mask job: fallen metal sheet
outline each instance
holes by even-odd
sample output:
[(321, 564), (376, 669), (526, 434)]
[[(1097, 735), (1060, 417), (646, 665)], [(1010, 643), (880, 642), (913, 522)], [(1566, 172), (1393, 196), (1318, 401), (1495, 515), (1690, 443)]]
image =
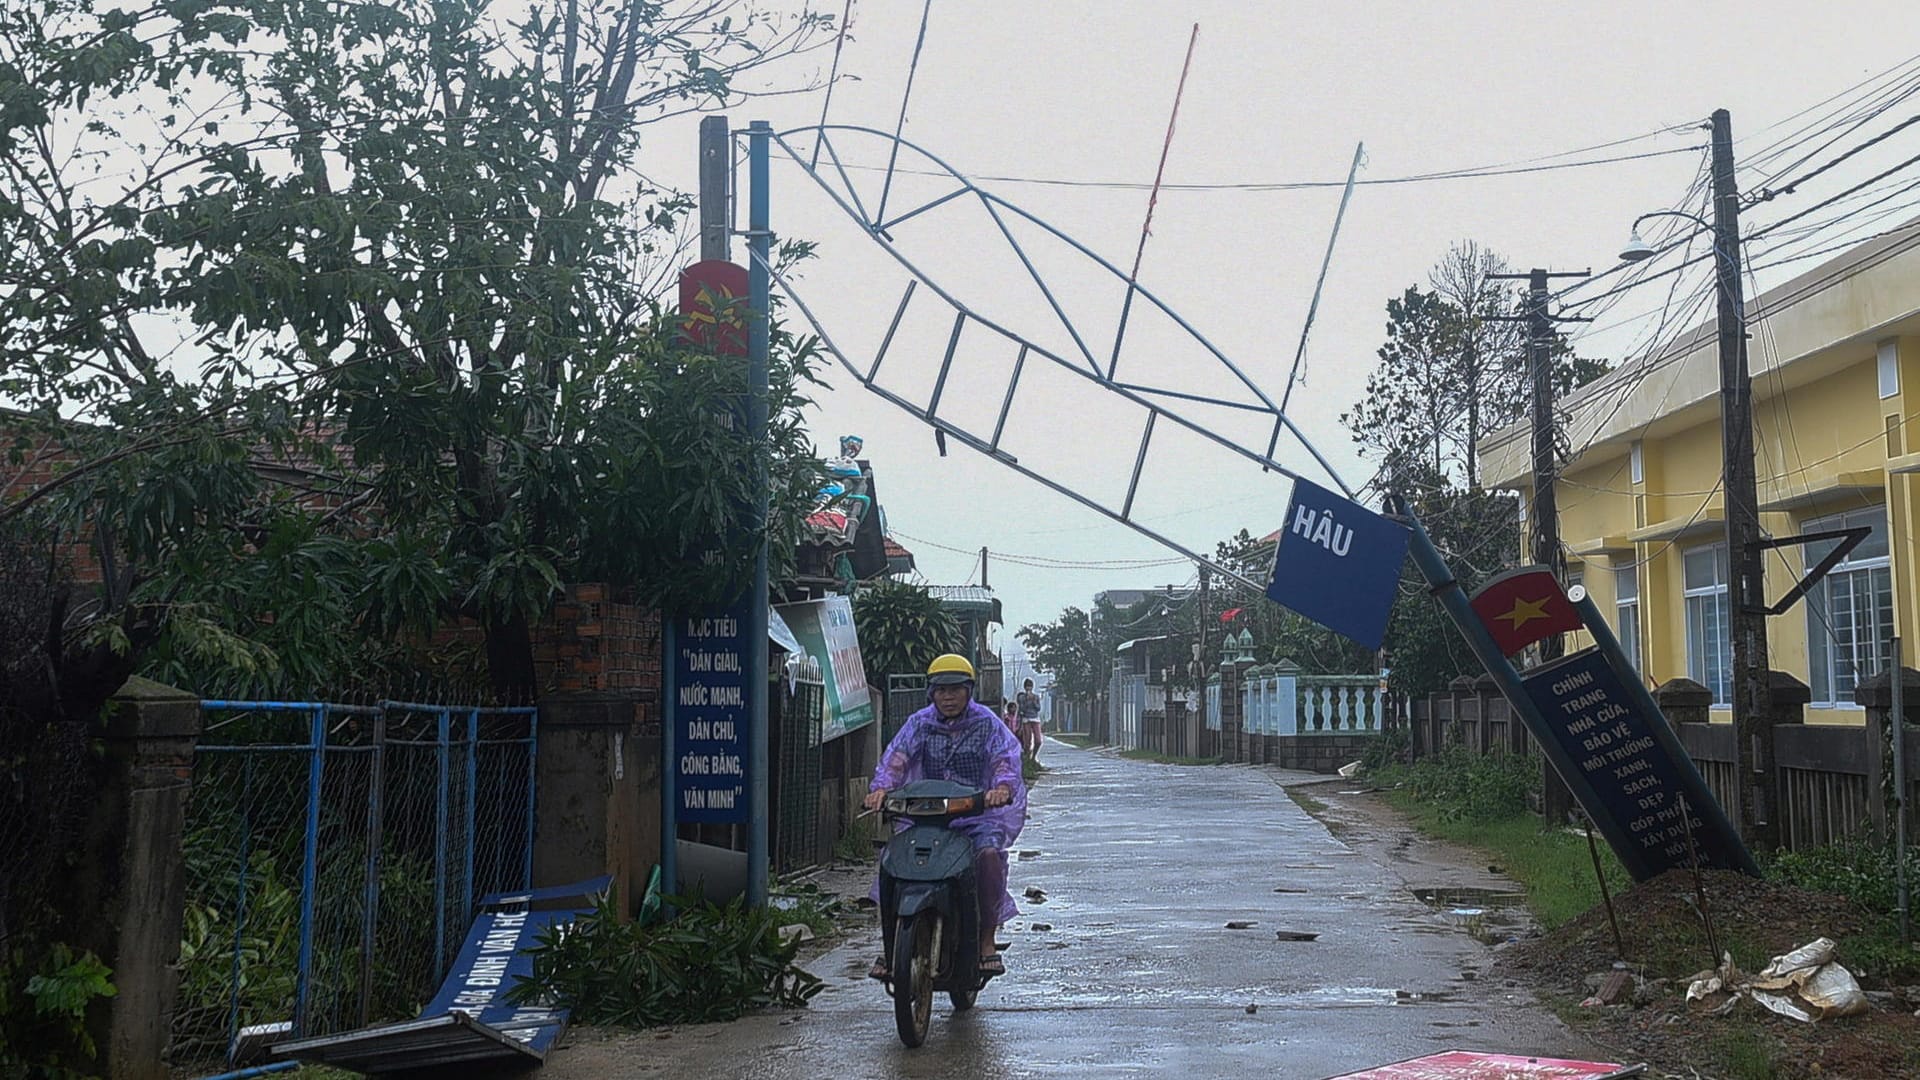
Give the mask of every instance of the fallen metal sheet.
[(368, 1073), (389, 1074), (467, 1062), (539, 1063), (564, 1032), (569, 1020), (568, 1010), (537, 1004), (508, 1004), (503, 994), (534, 971), (529, 949), (548, 933), (561, 930), (592, 910), (591, 905), (533, 910), (533, 903), (586, 899), (605, 891), (611, 878), (603, 877), (591, 881), (482, 897), (480, 907), (496, 909), (478, 913), (439, 990), (418, 1019), (277, 1043), (272, 1048), (276, 1056)]
[(1645, 1064), (1623, 1066), (1618, 1064), (1454, 1050), (1333, 1077), (1328, 1080), (1615, 1080), (1644, 1075)]
[(533, 1064), (544, 1060), (545, 1052), (515, 1040), (509, 1032), (493, 1028), (460, 1011), (275, 1045), (275, 1052), (283, 1057), (365, 1073), (384, 1074), (451, 1064), (484, 1061), (520, 1061)]

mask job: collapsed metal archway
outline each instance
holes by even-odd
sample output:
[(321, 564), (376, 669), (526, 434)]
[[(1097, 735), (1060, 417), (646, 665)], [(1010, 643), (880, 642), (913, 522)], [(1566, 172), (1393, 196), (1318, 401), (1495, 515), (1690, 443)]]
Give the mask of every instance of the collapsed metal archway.
[[(855, 125), (817, 125), (770, 134), (771, 142), (909, 276), (878, 349), (864, 367), (844, 350), (780, 267), (761, 262), (825, 347), (863, 387), (933, 428), (941, 439), (952, 438), (1032, 480), (1192, 560), (1260, 592), (1264, 586), (1186, 546), (1145, 523), (1133, 512), (1158, 423), (1163, 420), (1247, 461), (1294, 480), (1302, 473), (1276, 456), (1283, 434), (1290, 434), (1326, 478), (1350, 499), (1355, 493), (1278, 402), (1225, 353), (1158, 296), (1083, 243), (1029, 211), (980, 186), (930, 151), (886, 131)], [(1124, 496), (1114, 501), (1087, 493), (1008, 452), (1002, 442), (1030, 359), (1050, 364), (1145, 412)], [(892, 231), (910, 222), (928, 223), (929, 215), (966, 207), (984, 212), (1071, 343), (1071, 348), (1052, 348), (980, 312), (939, 283), (903, 250)], [(1097, 354), (1090, 342), (1108, 337), (1072, 314), (1009, 223), (1034, 226), (1124, 289), (1120, 316), (1111, 333), (1112, 345)], [(1142, 376), (1120, 379), (1119, 368), (1137, 299), (1146, 315), (1166, 320), (1221, 377), (1229, 392), (1207, 393)], [(954, 313), (940, 369), (924, 402), (883, 385), (878, 377), (903, 319), (922, 289)], [(998, 391), (999, 409), (991, 425), (972, 424), (940, 410), (959, 344), (970, 326), (994, 335), (1017, 350), (1011, 371)], [(871, 212), (833, 136), (881, 141), (888, 163), (879, 196)], [(903, 212), (887, 215), (903, 150), (931, 168), (915, 174), (936, 177), (950, 189)], [(1223, 410), (1256, 418), (1269, 426), (1265, 449), (1221, 433), (1206, 414)], [(794, 141), (812, 135), (812, 157)]]

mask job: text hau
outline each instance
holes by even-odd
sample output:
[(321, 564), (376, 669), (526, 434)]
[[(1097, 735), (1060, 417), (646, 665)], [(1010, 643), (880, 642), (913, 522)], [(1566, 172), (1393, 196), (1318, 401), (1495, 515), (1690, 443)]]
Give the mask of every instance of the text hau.
[(1352, 501), (1303, 480), (1296, 480), (1266, 591), (1270, 599), (1372, 650), (1380, 647), (1395, 596), (1410, 535), (1404, 527)]

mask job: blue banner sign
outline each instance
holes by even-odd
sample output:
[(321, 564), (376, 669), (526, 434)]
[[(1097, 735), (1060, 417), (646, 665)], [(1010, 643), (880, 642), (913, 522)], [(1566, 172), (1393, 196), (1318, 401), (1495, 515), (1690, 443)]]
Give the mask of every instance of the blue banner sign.
[(571, 910), (513, 911), (479, 914), (437, 995), (422, 1012), (423, 1017), (460, 1011), (543, 1056), (567, 1026), (568, 1011), (557, 1007), (506, 1004), (501, 998), (507, 990), (533, 974), (532, 958), (526, 951), (551, 924), (569, 925), (581, 912)]
[(1409, 541), (1408, 529), (1352, 501), (1303, 480), (1296, 480), (1266, 594), (1270, 599), (1370, 649), (1378, 650), (1384, 637)]
[(1568, 777), (1569, 785), (1635, 880), (1644, 881), (1667, 870), (1691, 865), (1689, 837), (1701, 867), (1748, 870), (1752, 859), (1661, 713), (1649, 711), (1610, 666), (1601, 648), (1589, 648), (1531, 671), (1524, 680), (1525, 689), (1545, 721), (1547, 731), (1573, 765), (1579, 777)]
[(735, 824), (749, 821), (746, 772), (749, 696), (755, 690), (747, 685), (746, 608), (741, 604), (717, 612), (678, 620), (673, 643), (670, 721), (674, 726), (674, 762), (677, 820), (681, 822)]

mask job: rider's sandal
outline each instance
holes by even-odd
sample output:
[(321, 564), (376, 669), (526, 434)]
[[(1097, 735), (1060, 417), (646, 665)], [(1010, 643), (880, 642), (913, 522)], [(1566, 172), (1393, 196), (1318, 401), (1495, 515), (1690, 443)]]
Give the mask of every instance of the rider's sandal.
[(995, 955), (981, 957), (978, 962), (978, 970), (983, 977), (993, 977), (1002, 975), (1006, 973), (1003, 959), (996, 953)]
[(884, 956), (874, 962), (868, 973), (869, 978), (886, 982), (890, 975)]

